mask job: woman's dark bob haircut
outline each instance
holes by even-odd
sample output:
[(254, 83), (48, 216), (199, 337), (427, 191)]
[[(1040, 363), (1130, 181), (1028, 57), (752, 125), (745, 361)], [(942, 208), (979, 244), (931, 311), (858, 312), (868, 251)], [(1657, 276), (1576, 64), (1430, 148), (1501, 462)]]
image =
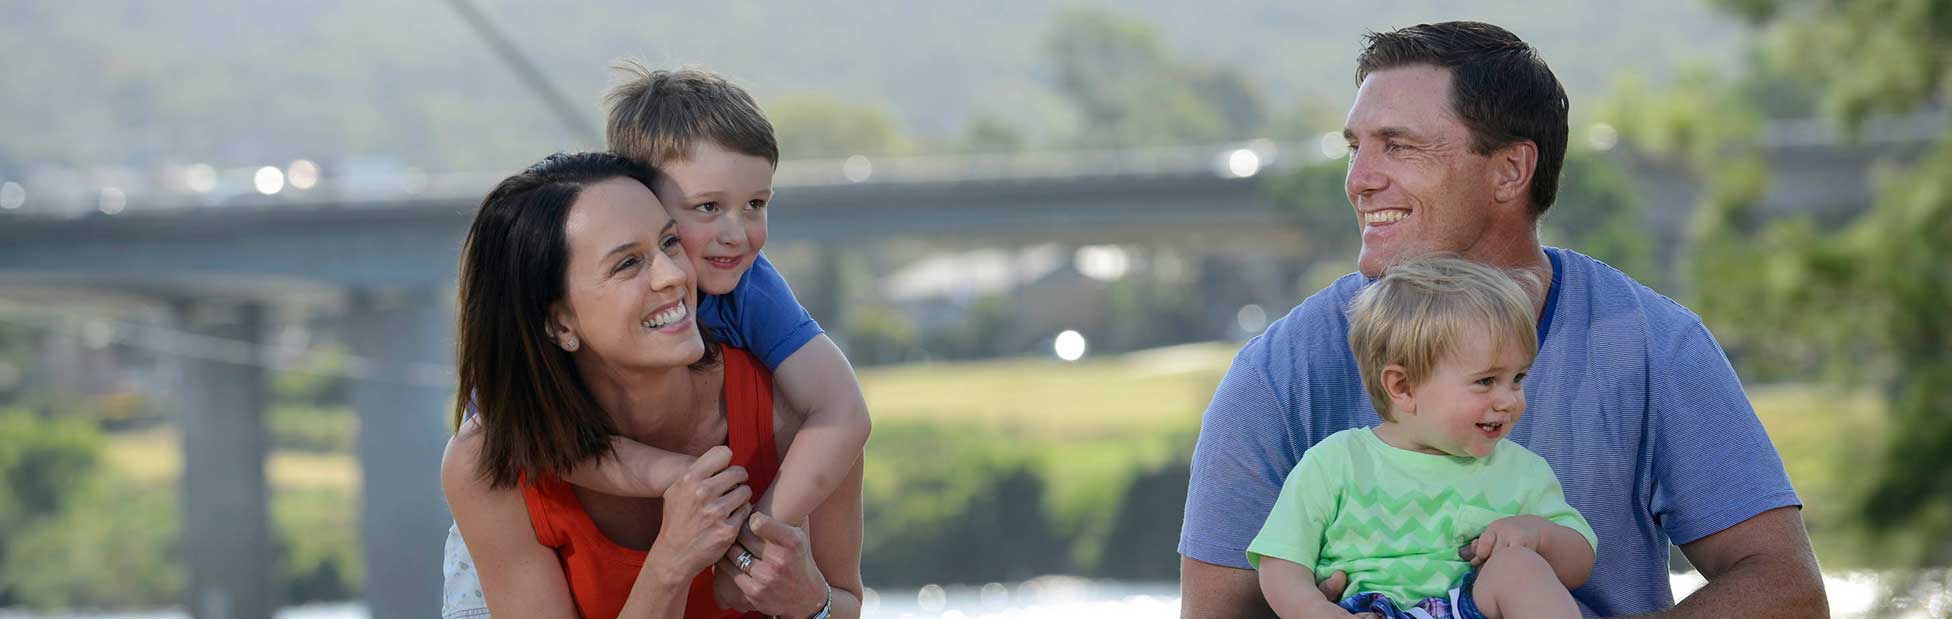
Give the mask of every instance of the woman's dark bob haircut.
[[(607, 153), (557, 153), (502, 181), (484, 198), (464, 241), (459, 264), (456, 422), (462, 421), (471, 405), (481, 418), (483, 443), (479, 474), (495, 488), (515, 487), (523, 478), (564, 477), (579, 464), (609, 454), (615, 426), (581, 379), (571, 354), (561, 349), (546, 328), (551, 307), (566, 299), (566, 274), (571, 256), (564, 223), (583, 188), (612, 179), (629, 178), (651, 187), (652, 171), (647, 166)], [(696, 367), (708, 366), (716, 360), (716, 347), (707, 341), (706, 356)]]

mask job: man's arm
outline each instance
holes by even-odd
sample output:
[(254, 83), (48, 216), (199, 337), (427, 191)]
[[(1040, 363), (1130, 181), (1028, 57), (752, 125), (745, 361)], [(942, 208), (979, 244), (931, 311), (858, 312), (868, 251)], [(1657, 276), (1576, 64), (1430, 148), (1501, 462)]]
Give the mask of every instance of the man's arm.
[[(1258, 574), (1254, 571), (1216, 565), (1181, 556), (1182, 619), (1276, 617), (1260, 589)], [(1339, 600), (1343, 598), (1349, 580), (1344, 572), (1336, 571), (1327, 579), (1316, 585), (1326, 600)]]
[(1302, 456), (1293, 436), (1288, 409), (1275, 395), (1268, 378), (1271, 340), (1284, 339), (1285, 319), (1242, 349), (1218, 386), (1205, 412), (1190, 465), (1190, 478), (1179, 547), (1181, 562), (1181, 617), (1192, 618), (1274, 617), (1260, 590), (1258, 576), (1247, 563), (1247, 548), (1280, 494), (1285, 477)]
[(1797, 617), (1828, 618), (1830, 613), (1823, 581), (1798, 508), (1786, 507), (1769, 510), (1709, 536), (1681, 546), (1685, 555), (1709, 582), (1670, 610), (1642, 617), (1674, 619), (1725, 617)]
[(1181, 556), (1181, 585), (1182, 603), (1180, 616), (1185, 619), (1275, 618), (1260, 589), (1259, 578), (1255, 571), (1216, 565)]
[(1768, 616), (1773, 617), (1827, 617), (1829, 613), (1821, 575), (1800, 514), (1800, 504), (1780, 459), (1723, 350), (1704, 326), (1690, 316), (1684, 325), (1658, 325), (1670, 335), (1656, 338), (1648, 358), (1659, 360), (1649, 377), (1649, 405), (1656, 430), (1653, 507), (1658, 523), (1681, 548), (1709, 583), (1660, 617)]

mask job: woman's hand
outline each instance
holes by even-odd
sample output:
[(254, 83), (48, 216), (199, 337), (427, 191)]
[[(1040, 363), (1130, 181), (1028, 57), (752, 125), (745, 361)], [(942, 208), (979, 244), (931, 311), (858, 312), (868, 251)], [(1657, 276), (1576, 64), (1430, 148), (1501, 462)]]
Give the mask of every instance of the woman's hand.
[(732, 543), (750, 511), (751, 488), (745, 484), (747, 474), (743, 467), (730, 466), (732, 455), (730, 448), (718, 446), (700, 456), (663, 495), (663, 518), (659, 533), (649, 552), (646, 568), (656, 565), (677, 582), (687, 581), (722, 557)]
[(829, 602), (830, 587), (814, 562), (805, 530), (760, 513), (750, 516), (750, 533), (759, 541), (740, 544), (755, 557), (742, 573), (734, 562), (741, 549), (736, 545), (718, 563), (719, 572), (733, 574), (733, 580), (752, 610), (771, 616), (791, 618), (811, 617)]

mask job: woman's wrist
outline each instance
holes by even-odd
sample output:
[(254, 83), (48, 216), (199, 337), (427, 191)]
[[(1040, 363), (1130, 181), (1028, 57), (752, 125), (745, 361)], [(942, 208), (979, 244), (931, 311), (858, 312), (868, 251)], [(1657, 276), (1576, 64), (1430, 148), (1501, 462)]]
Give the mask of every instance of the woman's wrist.
[(662, 591), (673, 591), (688, 587), (693, 574), (687, 574), (680, 566), (676, 566), (661, 553), (659, 545), (655, 543), (647, 553), (646, 559), (640, 570), (640, 582), (647, 579)]
[(824, 619), (831, 607), (832, 597), (832, 585), (822, 580), (822, 595), (814, 600), (810, 606), (801, 606), (806, 612), (797, 612), (793, 615), (789, 615), (789, 619)]

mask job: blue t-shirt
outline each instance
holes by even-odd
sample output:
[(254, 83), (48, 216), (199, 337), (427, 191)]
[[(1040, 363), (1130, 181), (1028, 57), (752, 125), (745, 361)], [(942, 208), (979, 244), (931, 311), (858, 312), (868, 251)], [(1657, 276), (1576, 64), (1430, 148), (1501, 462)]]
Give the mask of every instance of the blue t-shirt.
[[(1697, 540), (1771, 509), (1801, 503), (1722, 349), (1694, 313), (1601, 262), (1567, 249), (1545, 248), (1554, 268), (1552, 287), (1540, 322), (1541, 348), (1525, 383), (1528, 408), (1509, 438), (1544, 457), (1560, 479), (1568, 502), (1588, 519), (1599, 540), (1597, 562), (1588, 581), (1572, 593), (1586, 616), (1651, 612), (1674, 605), (1668, 573), (1668, 546)], [(1371, 280), (1352, 273), (1307, 299), (1240, 350), (1207, 409), (1193, 459), (1179, 553), (1206, 563), (1248, 569), (1245, 551), (1275, 502), (1286, 476), (1312, 444), (1338, 431), (1381, 423), (1365, 390), (1347, 339), (1349, 302)]]
[(761, 252), (730, 293), (722, 295), (702, 295), (699, 302), (699, 320), (721, 343), (753, 352), (771, 370), (777, 370), (780, 364), (823, 331), (807, 310), (797, 301), (787, 283)]

